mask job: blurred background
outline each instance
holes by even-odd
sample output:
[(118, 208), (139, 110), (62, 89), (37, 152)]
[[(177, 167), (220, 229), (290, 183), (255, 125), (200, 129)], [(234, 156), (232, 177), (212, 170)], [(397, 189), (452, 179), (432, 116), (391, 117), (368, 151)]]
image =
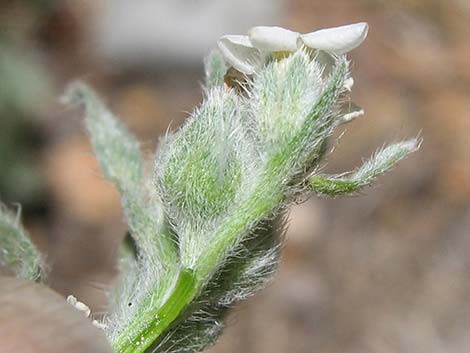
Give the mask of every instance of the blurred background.
[(211, 353), (315, 352), (328, 353), (463, 353), (470, 349), (470, 0), (344, 0), (328, 1), (306, 0), (10, 0), (0, 2), (0, 199), (14, 209), (21, 203), (23, 220), (38, 246), (46, 253), (51, 270), (49, 284), (64, 296), (72, 293), (98, 313), (106, 311), (106, 292), (113, 280), (116, 247), (126, 233), (117, 193), (101, 176), (84, 131), (81, 112), (62, 106), (58, 100), (67, 83), (78, 78), (93, 84), (112, 109), (141, 140), (150, 159), (159, 136), (170, 126), (175, 130), (202, 99), (203, 56), (223, 33), (245, 33), (252, 25), (281, 25), (301, 32), (367, 20), (371, 29), (365, 43), (350, 54), (355, 82), (353, 100), (364, 108), (367, 115), (344, 129), (325, 170), (337, 173), (355, 168), (381, 144), (420, 134), (424, 140), (422, 148), (361, 196), (334, 200), (313, 198), (292, 208), (290, 226), (280, 272), (271, 286), (235, 309), (229, 319), (227, 330)]

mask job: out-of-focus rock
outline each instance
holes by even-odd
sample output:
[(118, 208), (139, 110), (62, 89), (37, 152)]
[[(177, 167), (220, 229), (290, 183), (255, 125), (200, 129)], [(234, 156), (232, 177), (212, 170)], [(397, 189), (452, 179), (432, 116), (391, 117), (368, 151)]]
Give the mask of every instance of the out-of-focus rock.
[(13, 278), (0, 277), (0, 302), (2, 306), (0, 313), (0, 339), (1, 343), (0, 352), (5, 353), (46, 353), (57, 352), (80, 353), (111, 353), (112, 351), (103, 332), (92, 325), (90, 320), (75, 309), (56, 293), (41, 285)]

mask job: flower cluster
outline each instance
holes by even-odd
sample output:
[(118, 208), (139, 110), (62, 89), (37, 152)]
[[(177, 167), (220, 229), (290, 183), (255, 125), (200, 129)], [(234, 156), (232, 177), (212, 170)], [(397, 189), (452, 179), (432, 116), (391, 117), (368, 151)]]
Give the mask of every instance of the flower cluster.
[[(345, 54), (359, 46), (366, 38), (368, 31), (368, 24), (363, 22), (353, 24), (318, 30), (310, 33), (304, 34), (280, 27), (274, 26), (257, 26), (250, 29), (247, 35), (225, 35), (220, 38), (217, 44), (219, 49), (227, 63), (241, 73), (247, 75), (251, 75), (260, 70), (263, 65), (267, 63), (270, 57), (274, 56), (281, 59), (286, 57), (302, 48), (306, 48), (317, 51), (316, 59), (327, 69), (331, 69), (333, 62), (333, 56)], [(363, 109), (347, 99), (341, 107), (339, 123), (346, 123), (365, 114)], [(352, 77), (348, 77), (343, 84), (346, 91), (351, 91), (354, 81)]]
[(333, 54), (339, 55), (344, 54), (356, 48), (363, 42), (367, 35), (368, 31), (368, 24), (364, 22), (337, 27), (318, 30), (307, 34), (302, 34), (280, 27), (272, 26), (257, 26), (249, 30), (248, 35), (225, 35), (220, 38), (218, 42), (218, 46), (222, 54), (229, 64), (239, 71), (248, 75), (252, 74), (264, 63), (271, 53), (288, 53), (295, 52), (303, 46)]

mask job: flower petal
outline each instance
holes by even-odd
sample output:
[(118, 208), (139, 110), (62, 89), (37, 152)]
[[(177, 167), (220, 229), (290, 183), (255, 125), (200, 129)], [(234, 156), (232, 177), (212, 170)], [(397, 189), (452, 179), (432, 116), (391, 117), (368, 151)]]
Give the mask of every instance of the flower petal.
[(330, 53), (320, 50), (318, 50), (316, 54), (315, 59), (321, 66), (323, 69), (323, 75), (325, 78), (329, 76), (335, 65), (335, 57), (330, 54)]
[(299, 40), (300, 34), (296, 32), (280, 27), (273, 26), (258, 26), (250, 29), (248, 33), (251, 43), (257, 48), (263, 51), (274, 52), (284, 51), (293, 52), (299, 48)]
[(299, 36), (306, 46), (311, 48), (323, 50), (335, 54), (344, 54), (359, 46), (366, 38), (368, 31), (368, 24), (364, 22), (332, 28), (323, 29)]
[(357, 118), (363, 115), (364, 115), (364, 110), (353, 102), (349, 102), (344, 104), (341, 108), (341, 112), (340, 113), (342, 114), (339, 120), (339, 123), (342, 124), (348, 123)]
[(254, 48), (249, 39), (248, 36), (238, 35), (224, 35), (218, 40), (217, 45), (227, 62), (236, 69), (241, 72), (247, 74), (252, 74), (261, 61), (261, 54), (258, 49)]
[(351, 77), (347, 78), (344, 82), (344, 83), (343, 87), (349, 92), (351, 92), (352, 88), (354, 84), (354, 79)]

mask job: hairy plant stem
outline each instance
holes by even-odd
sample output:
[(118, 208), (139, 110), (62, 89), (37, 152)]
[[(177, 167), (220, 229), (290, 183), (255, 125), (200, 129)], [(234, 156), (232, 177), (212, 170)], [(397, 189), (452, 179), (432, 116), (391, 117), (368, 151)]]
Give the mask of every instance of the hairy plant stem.
[[(242, 208), (226, 221), (218, 234), (217, 239), (197, 262), (195, 270), (185, 269), (180, 270), (178, 277), (169, 297), (160, 308), (151, 308), (139, 318), (138, 323), (146, 322), (150, 323), (133, 339), (129, 339), (128, 333), (133, 327), (126, 328), (115, 341), (113, 347), (117, 353), (144, 353), (157, 339), (161, 334), (165, 332), (191, 302), (195, 299), (203, 285), (211, 274), (216, 270), (220, 260), (236, 242), (240, 234), (247, 229), (247, 225), (254, 224), (268, 215), (282, 202), (283, 196), (276, 178), (270, 173), (260, 180), (258, 186)], [(273, 187), (277, 187), (278, 192), (273, 193)], [(271, 193), (272, 197), (265, 197)]]
[[(215, 272), (229, 252), (241, 241), (245, 238), (249, 231), (279, 207), (286, 197), (284, 188), (290, 180), (291, 160), (293, 156), (298, 156), (299, 148), (306, 139), (312, 139), (318, 130), (328, 128), (331, 124), (327, 121), (318, 120), (330, 110), (343, 80), (346, 64), (338, 66), (327, 88), (298, 133), (293, 138), (278, 149), (265, 163), (264, 171), (252, 193), (242, 205), (216, 229), (215, 236), (204, 253), (200, 255), (195, 264), (194, 269), (181, 269), (168, 297), (161, 307), (152, 307), (152, 302), (148, 299), (147, 311), (141, 313), (131, 325), (124, 330), (114, 342), (113, 348), (119, 353), (144, 353), (157, 341), (158, 337), (170, 327), (180, 315), (196, 297), (205, 284)], [(139, 327), (142, 327), (139, 333), (135, 334)], [(133, 335), (128, 334), (133, 331)]]
[[(179, 315), (194, 298), (199, 289), (192, 270), (182, 268), (179, 273), (169, 296), (162, 306), (158, 307), (152, 307), (151, 299), (146, 303), (150, 310), (143, 312), (140, 318), (124, 330), (118, 338), (113, 343), (113, 349), (119, 353), (144, 353), (157, 339), (175, 320)], [(142, 325), (142, 322), (147, 323), (138, 335), (131, 336), (127, 333), (135, 328), (132, 326)]]
[[(198, 278), (205, 278), (212, 273), (218, 264), (222, 262), (225, 255), (244, 235), (248, 230), (264, 218), (269, 216), (284, 200), (286, 196), (284, 188), (291, 178), (291, 162), (292, 156), (298, 157), (300, 150), (298, 146), (302, 146), (302, 142), (308, 140), (315, 141), (314, 135), (320, 130), (327, 131), (332, 125), (330, 121), (320, 121), (321, 117), (328, 113), (343, 82), (345, 73), (347, 69), (347, 64), (343, 62), (336, 69), (329, 84), (323, 93), (320, 99), (304, 122), (299, 132), (283, 145), (267, 161), (264, 168), (264, 173), (251, 197), (247, 201), (237, 212), (220, 227), (216, 238), (197, 263), (195, 271)], [(316, 153), (321, 153), (319, 148), (324, 140), (319, 140), (319, 146), (311, 146)], [(315, 154), (313, 158), (319, 157)]]
[(226, 253), (231, 244), (235, 243), (238, 235), (246, 229), (249, 224), (255, 223), (270, 213), (275, 207), (281, 203), (283, 195), (279, 191), (269, 198), (265, 197), (267, 189), (272, 193), (273, 182), (268, 183), (266, 179), (262, 179), (256, 190), (244, 206), (224, 223), (223, 230), (208, 250), (196, 265), (196, 271), (182, 268), (168, 298), (160, 308), (151, 308), (139, 318), (138, 323), (145, 322), (149, 323), (139, 334), (130, 339), (128, 333), (133, 327), (126, 328), (115, 341), (113, 347), (117, 353), (144, 353), (157, 339), (161, 334), (165, 332), (191, 302), (195, 299), (206, 280), (216, 270), (222, 255)]
[[(210, 244), (208, 249), (200, 257), (196, 265), (195, 273), (197, 278), (206, 279), (209, 275), (215, 271), (229, 250), (233, 248), (236, 244), (244, 238), (243, 233), (248, 234), (250, 224), (255, 226), (258, 222), (270, 214), (282, 201), (284, 196), (280, 189), (278, 184), (269, 179), (270, 175), (266, 175), (260, 182), (257, 189), (242, 207), (220, 227), (217, 233), (217, 238)], [(272, 192), (274, 187), (276, 188), (276, 192)]]

